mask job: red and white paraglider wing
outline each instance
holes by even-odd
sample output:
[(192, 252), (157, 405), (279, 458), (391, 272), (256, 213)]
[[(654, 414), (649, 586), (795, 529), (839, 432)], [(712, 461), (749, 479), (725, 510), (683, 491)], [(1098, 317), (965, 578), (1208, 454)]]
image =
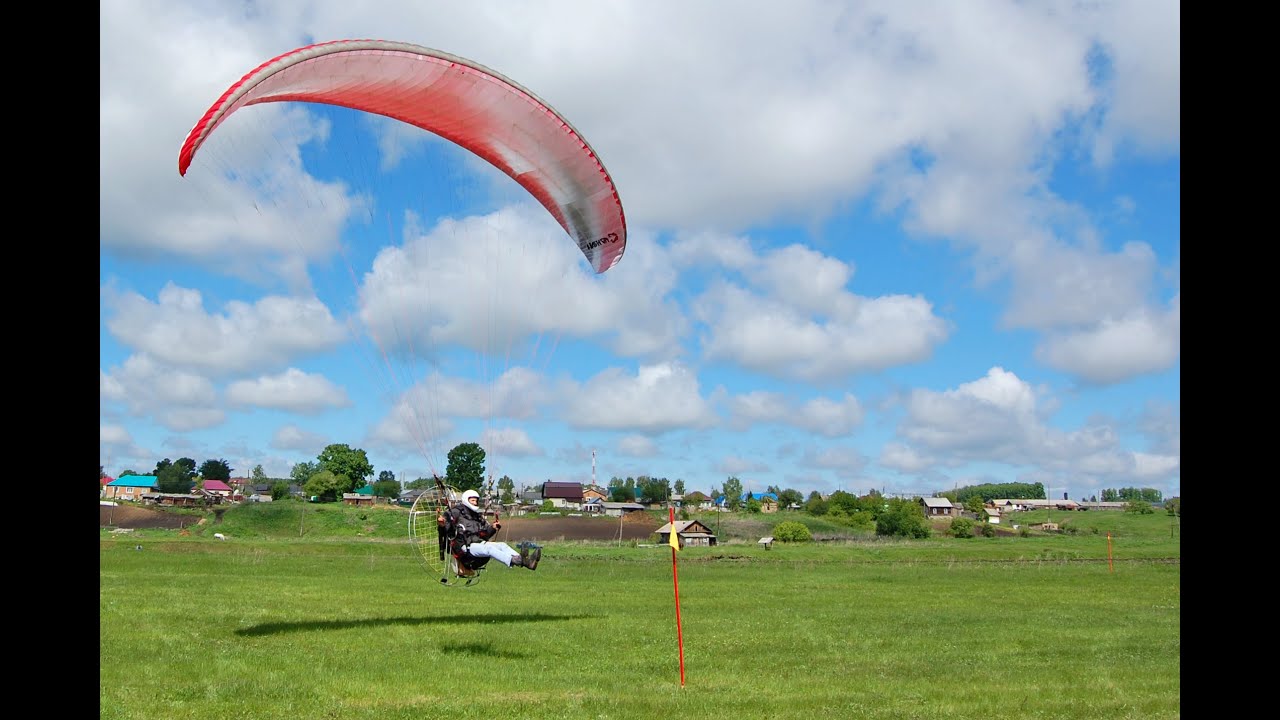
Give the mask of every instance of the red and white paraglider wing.
[(421, 128), (453, 142), (491, 163), (525, 187), (554, 217), (579, 246), (597, 274), (606, 271), (622, 258), (626, 242), (625, 216), (613, 181), (590, 145), (562, 116), (526, 89), (495, 72), (457, 56), (406, 43), (372, 40), (344, 40), (311, 45), (280, 55), (248, 73), (217, 100), (191, 130), (179, 153), (179, 173), (184, 175), (201, 145), (227, 117), (242, 107), (266, 102), (308, 102), (330, 104), (383, 115)]

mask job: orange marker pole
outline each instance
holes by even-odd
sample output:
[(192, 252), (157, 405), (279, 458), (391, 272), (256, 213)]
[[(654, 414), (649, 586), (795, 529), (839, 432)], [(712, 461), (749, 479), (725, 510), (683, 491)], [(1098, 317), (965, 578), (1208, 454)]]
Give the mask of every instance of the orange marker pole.
[(1111, 573), (1114, 573), (1114, 568), (1112, 558), (1112, 551), (1111, 534), (1109, 533), (1107, 534), (1108, 548), (1108, 555), (1109, 569)]
[(678, 576), (676, 555), (679, 542), (674, 523), (674, 507), (669, 507), (670, 532), (669, 539), (671, 546), (673, 569), (673, 579), (679, 655), (680, 683), (682, 688), (685, 684), (685, 676), (680, 608), (678, 586)]

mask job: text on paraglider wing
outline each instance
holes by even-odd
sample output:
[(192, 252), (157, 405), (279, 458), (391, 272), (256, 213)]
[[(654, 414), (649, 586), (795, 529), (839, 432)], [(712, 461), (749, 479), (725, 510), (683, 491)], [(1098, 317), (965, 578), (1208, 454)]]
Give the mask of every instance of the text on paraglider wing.
[(619, 237), (617, 233), (611, 232), (606, 237), (597, 239), (586, 243), (582, 246), (584, 250), (593, 249), (602, 245), (615, 243), (619, 241)]

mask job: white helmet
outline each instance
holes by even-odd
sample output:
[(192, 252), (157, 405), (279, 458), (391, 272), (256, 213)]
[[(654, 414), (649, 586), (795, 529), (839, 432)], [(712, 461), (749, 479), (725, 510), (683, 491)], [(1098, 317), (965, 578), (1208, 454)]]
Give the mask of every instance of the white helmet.
[[(477, 491), (473, 489), (467, 489), (461, 495), (461, 501), (464, 506), (477, 514), (480, 514), (481, 510), (479, 506), (479, 495)], [(476, 503), (474, 504), (470, 501), (474, 498)]]

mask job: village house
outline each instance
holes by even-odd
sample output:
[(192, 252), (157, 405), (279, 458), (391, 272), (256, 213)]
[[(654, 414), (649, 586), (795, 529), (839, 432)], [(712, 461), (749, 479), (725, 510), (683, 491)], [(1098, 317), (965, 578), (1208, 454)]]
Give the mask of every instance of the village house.
[[(674, 522), (674, 529), (681, 547), (715, 546), (717, 542), (717, 537), (709, 527), (697, 520), (681, 521)], [(665, 544), (669, 543), (673, 526), (671, 522), (660, 527), (655, 531), (661, 543)]]
[(927, 518), (936, 518), (959, 517), (962, 509), (960, 506), (953, 505), (949, 499), (944, 497), (929, 497), (920, 499), (924, 514)]
[(224, 499), (230, 499), (234, 491), (232, 487), (226, 482), (219, 480), (204, 480), (201, 489), (206, 493), (219, 496)]
[(551, 501), (553, 506), (557, 508), (581, 509), (584, 498), (582, 484), (577, 482), (561, 482), (547, 481), (542, 484), (541, 495), (543, 501)]
[(127, 475), (116, 479), (104, 486), (103, 498), (142, 501), (142, 494), (157, 492), (159, 484), (157, 475)]

